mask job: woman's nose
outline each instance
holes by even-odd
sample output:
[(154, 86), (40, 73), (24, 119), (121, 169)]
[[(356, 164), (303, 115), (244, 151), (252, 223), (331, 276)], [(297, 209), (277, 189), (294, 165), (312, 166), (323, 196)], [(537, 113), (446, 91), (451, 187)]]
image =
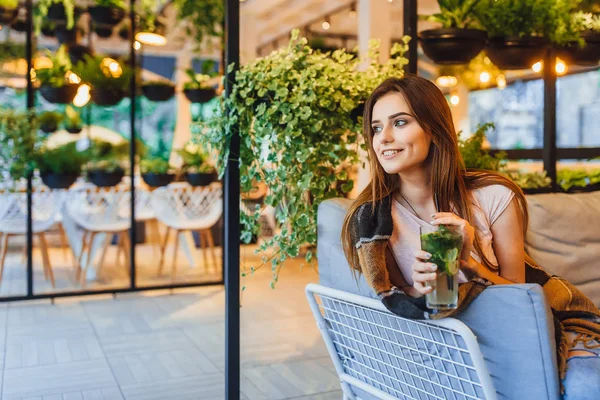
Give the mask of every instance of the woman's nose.
[(384, 127), (379, 137), (380, 137), (380, 142), (383, 144), (387, 144), (392, 142), (393, 140), (393, 136), (390, 128), (388, 127)]

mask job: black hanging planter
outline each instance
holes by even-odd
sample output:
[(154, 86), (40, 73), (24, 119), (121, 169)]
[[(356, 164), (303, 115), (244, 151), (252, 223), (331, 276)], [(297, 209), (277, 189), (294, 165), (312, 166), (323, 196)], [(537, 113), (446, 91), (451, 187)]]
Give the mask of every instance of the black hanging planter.
[(13, 9), (8, 8), (0, 7), (0, 24), (11, 24), (16, 18), (18, 14), (18, 7), (17, 7)]
[(528, 36), (522, 37), (494, 37), (490, 38), (486, 47), (486, 52), (491, 61), (500, 69), (511, 70), (527, 69), (531, 68), (533, 64), (543, 59), (546, 51), (548, 42), (545, 38)]
[(50, 121), (52, 122), (41, 123), (40, 125), (40, 129), (44, 132), (49, 134), (55, 132), (58, 128), (58, 123), (55, 121)]
[(51, 23), (47, 24), (44, 24), (41, 28), (41, 34), (47, 37), (52, 38), (56, 37), (56, 30), (55, 26)]
[(25, 20), (21, 18), (18, 18), (14, 20), (10, 26), (14, 31), (21, 32), (26, 32), (27, 30), (27, 25)]
[(99, 187), (111, 187), (115, 186), (120, 183), (124, 175), (124, 169), (118, 169), (114, 171), (109, 172), (102, 170), (94, 170), (88, 171), (87, 176), (89, 181), (95, 185)]
[(125, 40), (129, 40), (130, 32), (130, 28), (128, 27), (124, 28), (121, 28), (118, 33), (118, 35), (121, 39)]
[(113, 27), (112, 25), (108, 25), (100, 24), (95, 23), (93, 29), (94, 31), (99, 37), (104, 38), (108, 38), (112, 36), (113, 31)]
[(71, 103), (76, 95), (79, 85), (73, 84), (66, 84), (60, 87), (54, 87), (50, 85), (42, 85), (39, 89), (40, 93), (45, 100), (51, 103), (58, 104), (67, 104)]
[(88, 7), (88, 11), (93, 21), (98, 24), (107, 25), (113, 27), (120, 23), (124, 19), (126, 12), (124, 9), (116, 7), (98, 6)]
[(468, 29), (447, 28), (443, 29), (438, 29), (426, 30), (419, 33), (419, 37), (423, 50), (428, 57), (437, 64), (446, 65), (466, 64), (481, 52), (485, 46), (487, 41), (487, 32), (477, 29)]
[(172, 182), (173, 182), (175, 178), (175, 174), (171, 174), (165, 173), (167, 174), (151, 173), (142, 174), (142, 178), (147, 185), (151, 187), (161, 187), (166, 186)]
[(120, 90), (109, 89), (101, 88), (102, 87), (96, 88), (95, 86), (90, 92), (91, 98), (94, 103), (101, 106), (113, 106), (119, 103), (124, 97), (124, 92)]
[(75, 28), (68, 30), (64, 27), (59, 27), (55, 29), (55, 35), (59, 42), (60, 43), (69, 45), (78, 43), (77, 42), (77, 28)]
[(68, 133), (73, 134), (77, 134), (81, 132), (82, 131), (82, 127), (80, 126), (76, 127), (66, 127), (65, 129)]
[(46, 172), (40, 174), (41, 179), (44, 184), (48, 187), (52, 189), (67, 189), (73, 185), (79, 176), (79, 174), (66, 174), (52, 173)]
[(142, 92), (145, 97), (152, 101), (159, 102), (166, 101), (172, 98), (175, 93), (175, 89), (174, 85), (160, 84), (144, 84), (142, 87)]
[(213, 171), (208, 173), (186, 173), (185, 176), (186, 180), (190, 185), (195, 187), (200, 186), (207, 186), (216, 181), (217, 179), (217, 173)]
[[(46, 18), (51, 21), (61, 24), (66, 25), (67, 19), (64, 4), (62, 3), (54, 3), (48, 8), (48, 12)], [(73, 16), (74, 24), (80, 16), (83, 11), (79, 8), (74, 6)]]
[(184, 89), (184, 94), (189, 101), (193, 103), (205, 103), (213, 99), (216, 95), (216, 90), (213, 88), (205, 88), (201, 89)]

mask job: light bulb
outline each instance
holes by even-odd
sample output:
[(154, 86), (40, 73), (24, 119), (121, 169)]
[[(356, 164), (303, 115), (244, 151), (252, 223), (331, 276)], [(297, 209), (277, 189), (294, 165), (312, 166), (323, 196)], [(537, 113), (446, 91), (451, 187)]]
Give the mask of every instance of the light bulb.
[(143, 44), (151, 45), (156, 46), (162, 46), (166, 45), (167, 41), (166, 37), (162, 35), (154, 33), (148, 32), (138, 32), (135, 37), (136, 40)]
[(71, 71), (68, 71), (65, 75), (66, 80), (70, 83), (73, 84), (79, 84), (81, 81), (80, 77), (76, 74)]
[(353, 18), (352, 19), (356, 18), (357, 14), (358, 13), (354, 10), (350, 10), (348, 14), (349, 18)]
[(539, 73), (542, 69), (542, 63), (543, 62), (539, 61), (534, 64), (533, 63), (532, 69), (534, 72)]
[(436, 80), (436, 84), (441, 87), (448, 88), (453, 87), (457, 85), (457, 79), (455, 76), (449, 75), (445, 75), (447, 76), (439, 76)]
[(567, 71), (567, 66), (565, 62), (559, 58), (557, 58), (556, 61), (555, 66), (555, 70), (558, 75), (564, 75)]
[(497, 76), (496, 81), (497, 85), (500, 90), (503, 90), (506, 86), (506, 81), (505, 76), (501, 74)]
[(455, 106), (459, 104), (460, 100), (459, 96), (457, 95), (451, 95), (450, 102), (451, 104)]
[(329, 30), (331, 25), (330, 24), (329, 22), (325, 21), (322, 24), (322, 28), (325, 30)]
[(490, 81), (490, 77), (491, 78), (489, 73), (484, 71), (480, 74), (479, 79), (481, 83), (486, 83)]
[(135, 50), (139, 50), (141, 47), (141, 43), (137, 41), (135, 41), (133, 46)]
[(82, 107), (86, 105), (89, 101), (91, 96), (90, 95), (90, 88), (91, 87), (86, 84), (84, 84), (80, 86), (79, 85), (76, 95), (73, 100), (73, 105), (77, 107)]

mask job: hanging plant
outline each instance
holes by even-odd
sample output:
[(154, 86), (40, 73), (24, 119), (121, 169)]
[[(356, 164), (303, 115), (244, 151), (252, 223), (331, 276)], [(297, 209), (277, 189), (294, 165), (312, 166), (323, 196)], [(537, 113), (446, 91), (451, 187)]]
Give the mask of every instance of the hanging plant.
[[(455, 76), (462, 84), (466, 85), (469, 90), (476, 90), (485, 88), (494, 85), (500, 76), (504, 77), (502, 71), (498, 69), (484, 52), (482, 52), (474, 58), (466, 65), (447, 65), (439, 67), (439, 76)], [(480, 78), (483, 73), (488, 74), (488, 81), (484, 84)]]
[(13, 182), (27, 177), (27, 175), (33, 172), (34, 165), (33, 161), (35, 152), (38, 135), (38, 123), (33, 112), (24, 112), (0, 108), (0, 183), (8, 176)]
[(148, 81), (143, 83), (142, 88), (142, 92), (145, 97), (152, 101), (159, 102), (167, 101), (173, 97), (175, 93), (175, 86), (170, 82), (166, 81)]
[(70, 106), (66, 106), (65, 111), (66, 118), (63, 124), (67, 132), (74, 134), (81, 132), (83, 124), (79, 111), (78, 113), (74, 108)]
[(441, 12), (423, 18), (426, 20), (441, 24), (443, 28), (426, 30), (419, 33), (419, 37), (424, 53), (437, 64), (447, 65), (452, 64), (466, 64), (484, 49), (487, 39), (487, 33), (480, 29), (474, 29), (478, 24), (475, 18), (475, 8), (480, 0), (438, 0)]
[(89, 7), (88, 9), (91, 19), (97, 24), (113, 27), (120, 23), (124, 18), (126, 14), (126, 5), (124, 0), (95, 0), (95, 4)]
[(551, 10), (556, 0), (481, 0), (476, 8), (477, 17), (488, 33), (489, 39), (486, 52), (490, 59), (501, 69), (528, 69), (536, 62), (543, 58), (547, 49), (548, 40), (545, 36), (552, 25), (552, 19)]
[(104, 57), (84, 55), (84, 61), (79, 62), (75, 68), (76, 73), (80, 76), (82, 81), (91, 86), (91, 98), (97, 105), (106, 106), (113, 106), (119, 103), (123, 99), (129, 88), (130, 80), (133, 75), (131, 69), (126, 63)]
[(13, 22), (16, 18), (18, 14), (18, 0), (2, 0), (0, 3), (0, 24), (9, 24)]
[(47, 111), (40, 113), (37, 117), (39, 124), (41, 130), (46, 133), (52, 133), (57, 130), (59, 125), (62, 121), (64, 119), (64, 115), (58, 112), (54, 111)]
[(562, 34), (558, 36), (556, 43), (559, 47), (559, 54), (567, 63), (594, 66), (600, 61), (600, 15), (596, 15), (579, 11), (572, 14), (568, 22), (565, 22), (561, 30)]
[(51, 103), (62, 104), (67, 104), (72, 102), (77, 92), (79, 86), (76, 82), (80, 79), (73, 75), (72, 69), (73, 69), (70, 59), (68, 55), (66, 46), (62, 45), (54, 54), (47, 50), (46, 54), (52, 63), (52, 67), (48, 68), (41, 68), (36, 70), (36, 80), (40, 82), (40, 93), (45, 100)]
[(198, 74), (192, 69), (188, 69), (186, 72), (191, 81), (184, 83), (184, 94), (189, 101), (193, 103), (206, 103), (211, 100), (216, 96), (216, 89), (207, 83), (211, 80), (211, 76), (207, 74)]
[(183, 162), (182, 170), (185, 174), (186, 181), (192, 186), (207, 186), (218, 179), (216, 168), (209, 162), (209, 155), (204, 151), (202, 147), (192, 143), (187, 143), (183, 149), (177, 150), (177, 153), (181, 158)]
[(87, 160), (86, 154), (78, 151), (76, 142), (70, 142), (63, 145), (52, 148), (45, 146), (36, 152), (35, 163), (40, 172), (40, 176), (45, 185), (53, 189), (67, 189), (75, 182), (81, 173), (82, 167)]
[(166, 186), (175, 180), (175, 174), (169, 164), (168, 160), (158, 157), (143, 159), (140, 163), (140, 171), (142, 178), (147, 185), (151, 187), (159, 187)]
[(39, 0), (36, 7), (34, 17), (35, 34), (39, 34), (39, 33), (44, 21), (47, 20), (64, 25), (66, 29), (72, 29), (74, 25), (76, 9), (75, 6), (75, 0)]
[(224, 13), (223, 0), (175, 0), (174, 3), (177, 9), (177, 17), (178, 21), (185, 21), (186, 32), (188, 36), (193, 38), (198, 50), (204, 43), (210, 50), (211, 42), (206, 40), (212, 38), (219, 38), (222, 44), (223, 35)]
[[(294, 30), (288, 46), (240, 67), (237, 73), (231, 96), (221, 103), (220, 111), (204, 123), (199, 123), (197, 140), (218, 154), (217, 165), (222, 176), (229, 157), (229, 149), (234, 127), (238, 128), (241, 140), (240, 169), (242, 192), (250, 192), (255, 184), (265, 183), (269, 188), (269, 195), (264, 199), (265, 204), (277, 208), (276, 219), (281, 226), (281, 231), (261, 246), (259, 252), (265, 253), (270, 248), (275, 249), (270, 256), (264, 256), (262, 265), (271, 264), (273, 271), (272, 286), (277, 280), (279, 268), (286, 259), (298, 256), (303, 245), (314, 246), (316, 242), (316, 210), (321, 201), (337, 196), (336, 181), (348, 179), (347, 170), (340, 167), (357, 163), (361, 125), (352, 119), (351, 112), (368, 97), (372, 90), (386, 78), (402, 76), (403, 67), (408, 63), (404, 55), (407, 48), (406, 43), (393, 45), (390, 61), (383, 65), (378, 63), (378, 43), (372, 41), (368, 58), (361, 60), (339, 49), (329, 56), (308, 48), (306, 38), (298, 39), (298, 30)], [(248, 244), (259, 230), (260, 211), (242, 214), (243, 231), (241, 237)], [(312, 251), (308, 251), (305, 259), (312, 262)], [(358, 70), (363, 61), (367, 70)]]

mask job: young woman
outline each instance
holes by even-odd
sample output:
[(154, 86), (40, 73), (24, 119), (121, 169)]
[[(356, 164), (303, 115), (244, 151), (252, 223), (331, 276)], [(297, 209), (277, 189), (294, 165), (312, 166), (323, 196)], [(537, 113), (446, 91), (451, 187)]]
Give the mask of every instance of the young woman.
[[(383, 298), (393, 292), (400, 290), (413, 298), (422, 296), (432, 290), (425, 283), (434, 280), (437, 266), (428, 261), (431, 255), (420, 250), (419, 227), (429, 225), (452, 225), (458, 228), (463, 237), (459, 284), (477, 278), (495, 284), (525, 283), (526, 261), (532, 263), (524, 249), (524, 237), (527, 230), (528, 217), (526, 200), (520, 188), (507, 178), (491, 172), (466, 170), (458, 148), (458, 141), (449, 107), (443, 94), (431, 81), (413, 76), (407, 76), (400, 79), (389, 79), (376, 88), (365, 105), (363, 128), (368, 149), (372, 180), (370, 184), (359, 196), (350, 209), (344, 223), (342, 239), (346, 255), (352, 267), (363, 272), (374, 290)], [(570, 349), (568, 365), (584, 363), (568, 375), (567, 379), (586, 379), (587, 385), (571, 385), (565, 381), (566, 399), (590, 399), (600, 393), (600, 347), (600, 343), (586, 335), (585, 345), (578, 343), (574, 334), (568, 334)], [(359, 215), (366, 214), (365, 205), (372, 211), (383, 204), (391, 208), (392, 234), (383, 234), (376, 230), (357, 242), (357, 232), (365, 224), (356, 222)], [(385, 246), (385, 267), (364, 268), (368, 264), (378, 265), (377, 257), (368, 258), (357, 249), (362, 246), (373, 246), (376, 241)], [(598, 311), (593, 304), (588, 307), (588, 320), (599, 324)], [(585, 393), (575, 393), (577, 386), (585, 386)], [(434, 202), (434, 192), (438, 198), (439, 213)], [(379, 218), (382, 225), (385, 219)]]

